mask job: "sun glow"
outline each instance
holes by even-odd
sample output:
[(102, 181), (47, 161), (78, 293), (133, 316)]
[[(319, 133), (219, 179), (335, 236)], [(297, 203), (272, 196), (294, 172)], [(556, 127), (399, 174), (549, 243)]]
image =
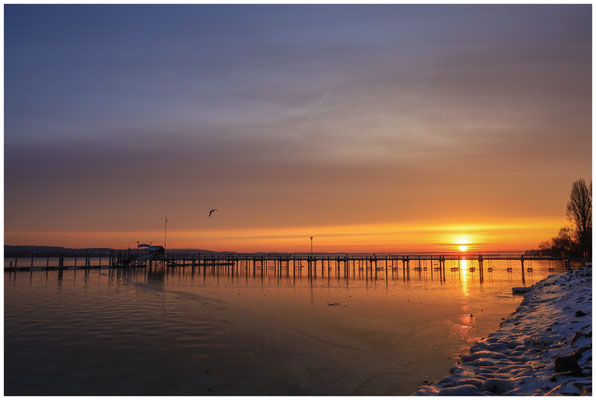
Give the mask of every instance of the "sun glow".
[(456, 235), (453, 241), (454, 243), (461, 252), (466, 252), (470, 247), (471, 242), (472, 244), (472, 238), (468, 235)]
[(471, 242), (470, 236), (464, 235), (457, 235), (454, 240), (456, 244), (463, 245), (470, 244)]

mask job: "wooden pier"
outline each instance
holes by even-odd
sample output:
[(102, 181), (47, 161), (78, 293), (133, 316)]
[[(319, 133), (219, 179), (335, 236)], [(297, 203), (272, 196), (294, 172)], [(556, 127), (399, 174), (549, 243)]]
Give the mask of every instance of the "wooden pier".
[(431, 275), (438, 273), (440, 279), (444, 279), (446, 272), (446, 264), (450, 264), (450, 271), (459, 270), (463, 261), (474, 263), (470, 268), (471, 273), (478, 269), (481, 280), (488, 262), (488, 272), (492, 271), (492, 262), (496, 261), (519, 262), (522, 278), (527, 271), (526, 264), (535, 261), (551, 261), (562, 262), (567, 269), (571, 269), (571, 263), (592, 261), (589, 257), (547, 256), (517, 252), (449, 253), (243, 253), (174, 254), (168, 253), (152, 257), (135, 250), (115, 250), (104, 256), (91, 256), (87, 250), (84, 257), (69, 257), (67, 263), (63, 254), (41, 257), (33, 255), (29, 258), (5, 258), (5, 271), (121, 268), (143, 268), (157, 266), (172, 268), (196, 267), (201, 268), (233, 268), (241, 266), (254, 275), (263, 273), (269, 267), (277, 274), (306, 270), (309, 276), (329, 276), (333, 273), (339, 277), (341, 272), (348, 277), (350, 272), (363, 271), (367, 277), (377, 278), (379, 274), (398, 273), (409, 274), (411, 269), (415, 271), (429, 271)]

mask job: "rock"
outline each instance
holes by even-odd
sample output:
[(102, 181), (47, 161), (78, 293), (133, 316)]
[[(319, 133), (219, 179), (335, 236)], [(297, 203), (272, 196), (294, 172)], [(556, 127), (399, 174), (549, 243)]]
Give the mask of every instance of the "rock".
[(586, 338), (592, 337), (591, 336), (591, 331), (589, 335), (585, 333), (580, 330), (579, 332), (578, 330), (572, 339), (571, 343), (573, 344), (578, 340), (585, 337)]
[(468, 378), (466, 379), (462, 379), (457, 383), (460, 385), (473, 385), (480, 389), (482, 386), (484, 382), (483, 380), (479, 379), (472, 378)]
[(555, 359), (555, 372), (564, 373), (569, 376), (583, 376), (582, 369), (578, 364), (576, 354), (571, 356), (560, 356)]
[(448, 376), (439, 381), (438, 383), (443, 385), (451, 383), (454, 379), (454, 377), (452, 376)]
[(515, 381), (507, 379), (501, 379), (493, 378), (491, 379), (487, 379), (484, 383), (481, 389), (484, 391), (488, 391), (497, 394), (502, 394), (511, 390), (515, 388)]
[(496, 351), (498, 352), (502, 350), (506, 350), (507, 348), (507, 346), (505, 344), (501, 343), (493, 343), (488, 346), (488, 350), (492, 351)]
[(559, 372), (552, 375), (551, 376), (550, 381), (552, 382), (556, 382), (559, 377), (566, 376), (566, 372)]
[(474, 345), (470, 347), (470, 353), (472, 353), (488, 349), (488, 347), (486, 343), (479, 342)]
[(328, 303), (328, 306), (338, 306), (341, 304), (339, 303)]
[(488, 367), (493, 366), (496, 364), (495, 361), (494, 361), (487, 359), (478, 359), (472, 362), (472, 363), (480, 367)]
[(456, 364), (449, 369), (449, 371), (451, 374), (455, 374), (463, 371), (463, 368), (459, 367)]
[(580, 310), (578, 311), (576, 311), (575, 316), (578, 317), (582, 317), (587, 315), (588, 314)]
[(533, 289), (533, 286), (529, 286), (531, 287), (513, 287), (512, 289), (512, 293), (515, 294), (523, 294), (527, 293)]
[(420, 386), (415, 393), (416, 396), (425, 396), (436, 395), (438, 392), (438, 390), (431, 386)]
[(582, 347), (578, 349), (570, 355), (577, 361), (579, 361), (582, 357), (582, 353), (586, 351), (591, 350), (592, 347), (590, 343), (589, 345)]
[(441, 389), (436, 395), (443, 396), (482, 396), (484, 395), (476, 386), (469, 384), (462, 385), (448, 388)]
[(501, 353), (494, 352), (490, 351), (483, 350), (467, 355), (460, 356), (463, 362), (468, 362), (473, 361), (480, 358), (484, 358), (501, 359), (505, 358), (506, 356)]
[(578, 391), (574, 388), (569, 386), (565, 383), (560, 385), (559, 385), (554, 388), (545, 394), (548, 396), (559, 395), (557, 396), (566, 395), (576, 395)]

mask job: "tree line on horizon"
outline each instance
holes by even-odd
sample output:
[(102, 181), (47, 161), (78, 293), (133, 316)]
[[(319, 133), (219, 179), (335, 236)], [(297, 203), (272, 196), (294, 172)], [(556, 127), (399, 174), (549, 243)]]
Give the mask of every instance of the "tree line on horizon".
[(592, 249), (592, 181), (588, 186), (584, 179), (580, 178), (572, 184), (569, 201), (566, 206), (566, 214), (570, 224), (562, 227), (557, 235), (551, 239), (540, 244), (539, 249), (542, 254), (556, 256), (560, 255), (585, 256), (590, 256)]

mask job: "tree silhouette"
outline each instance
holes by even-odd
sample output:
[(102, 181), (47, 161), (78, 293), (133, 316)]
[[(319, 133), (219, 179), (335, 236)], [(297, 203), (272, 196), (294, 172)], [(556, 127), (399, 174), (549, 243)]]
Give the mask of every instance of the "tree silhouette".
[(569, 227), (564, 227), (559, 230), (559, 232), (557, 236), (547, 241), (540, 244), (539, 249), (544, 252), (548, 254), (558, 256), (562, 254), (568, 254), (576, 252), (577, 244), (574, 238), (574, 234), (573, 230)]
[(575, 238), (579, 248), (582, 252), (591, 251), (592, 233), (592, 183), (589, 187), (584, 180), (580, 178), (573, 183), (570, 195), (570, 199), (567, 205), (567, 217), (574, 226), (575, 232)]

